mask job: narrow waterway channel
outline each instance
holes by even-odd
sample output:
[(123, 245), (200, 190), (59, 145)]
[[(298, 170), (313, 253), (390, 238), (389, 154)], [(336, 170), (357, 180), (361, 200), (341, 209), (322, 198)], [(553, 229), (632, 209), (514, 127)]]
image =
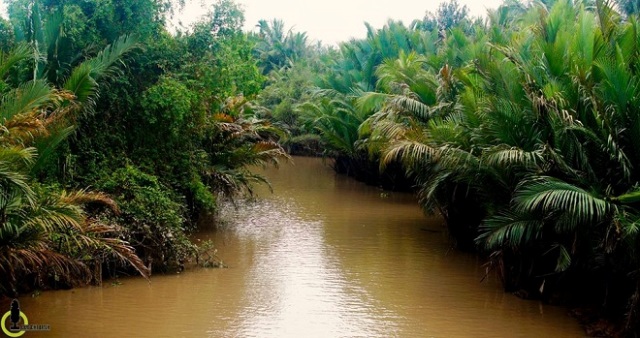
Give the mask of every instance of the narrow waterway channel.
[(51, 325), (51, 331), (46, 333), (27, 332), (24, 337), (395, 337), (577, 337), (584, 335), (575, 320), (566, 315), (566, 309), (523, 300), (503, 292), (494, 277), (481, 282), (485, 272), (480, 258), (451, 250), (439, 219), (424, 217), (412, 195), (385, 192), (337, 175), (319, 159), (295, 158), (294, 163), (263, 171), (273, 184), (273, 194), (266, 188), (257, 189), (256, 200), (225, 209), (221, 216), (226, 220), (221, 230), (204, 229), (196, 236), (202, 240), (211, 239), (218, 249), (218, 255), (229, 268), (191, 270), (177, 275), (153, 276), (150, 283), (141, 278), (121, 279), (122, 283), (64, 291), (45, 292), (36, 297), (20, 297), (21, 307), (31, 323)]

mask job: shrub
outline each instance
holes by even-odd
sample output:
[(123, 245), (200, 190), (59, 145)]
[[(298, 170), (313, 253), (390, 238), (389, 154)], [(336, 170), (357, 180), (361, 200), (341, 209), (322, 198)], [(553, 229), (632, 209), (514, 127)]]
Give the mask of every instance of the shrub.
[(176, 195), (161, 183), (156, 176), (150, 175), (133, 166), (127, 166), (117, 170), (111, 175), (99, 183), (99, 188), (103, 191), (111, 194), (118, 204), (122, 213), (109, 221), (117, 223), (125, 228), (124, 235), (147, 265), (161, 271), (167, 271), (180, 267), (191, 256), (195, 254), (195, 247), (186, 236), (186, 226), (184, 198)]

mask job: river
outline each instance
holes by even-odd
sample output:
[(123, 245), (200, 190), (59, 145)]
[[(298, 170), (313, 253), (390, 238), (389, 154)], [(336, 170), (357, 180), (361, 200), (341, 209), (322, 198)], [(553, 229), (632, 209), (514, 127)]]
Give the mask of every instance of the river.
[(102, 287), (90, 287), (64, 291), (47, 291), (36, 297), (20, 297), (21, 307), (31, 323), (50, 325), (52, 331), (44, 333), (28, 332), (22, 337), (473, 337), (577, 337), (585, 335), (576, 321), (568, 316), (567, 309), (524, 300), (503, 292), (494, 276), (480, 282), (485, 274), (482, 260), (472, 255), (451, 250), (441, 219), (425, 217), (411, 194), (387, 193), (336, 174), (319, 159), (295, 158), (294, 163), (263, 171), (272, 183), (273, 194), (265, 187), (257, 189), (255, 201), (239, 203), (238, 208), (228, 207), (221, 213), (225, 224), (218, 230), (206, 226), (196, 237), (201, 240), (212, 239), (218, 250), (218, 255), (228, 267), (224, 269), (192, 269), (180, 274), (153, 276), (149, 282), (141, 278), (120, 279), (120, 283), (105, 282)]

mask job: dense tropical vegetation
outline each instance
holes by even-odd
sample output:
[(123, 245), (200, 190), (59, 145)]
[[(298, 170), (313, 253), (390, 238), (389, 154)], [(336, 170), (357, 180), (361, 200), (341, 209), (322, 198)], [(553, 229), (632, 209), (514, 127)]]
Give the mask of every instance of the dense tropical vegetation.
[(367, 37), (344, 42), (336, 48), (311, 43), (305, 33), (287, 30), (282, 20), (259, 21), (255, 33), (242, 33), (243, 11), (231, 0), (217, 0), (210, 13), (188, 30), (169, 33), (166, 20), (179, 6), (170, 1), (71, 0), (67, 1), (7, 0), (10, 20), (0, 19), (0, 258), (0, 294), (11, 295), (33, 287), (64, 287), (101, 280), (104, 269), (109, 274), (176, 270), (199, 253), (188, 237), (200, 215), (215, 212), (221, 198), (234, 198), (251, 191), (252, 184), (265, 181), (248, 170), (248, 166), (273, 163), (291, 153), (333, 157), (335, 169), (369, 183), (395, 189), (414, 189), (425, 211), (442, 215), (457, 248), (482, 253), (508, 290), (524, 296), (581, 305), (597, 305), (608, 315), (623, 319), (616, 334), (637, 332), (640, 324), (640, 203), (640, 73), (640, 19), (637, 1), (572, 0), (507, 1), (483, 18), (473, 18), (454, 0), (408, 25), (392, 20), (379, 30), (366, 24)]
[(271, 163), (287, 156), (276, 141), (281, 130), (254, 116), (247, 104), (262, 87), (264, 78), (253, 55), (254, 39), (242, 32), (243, 14), (233, 1), (217, 1), (211, 11), (187, 33), (170, 34), (166, 27), (166, 18), (174, 8), (169, 1), (49, 1), (9, 0), (8, 5), (9, 20), (1, 19), (0, 74), (0, 216), (0, 295), (11, 296), (32, 288), (67, 287), (92, 282), (101, 283), (102, 276), (136, 272), (148, 277), (152, 272), (179, 269), (200, 252), (188, 237), (201, 213), (214, 213), (221, 197), (233, 198), (251, 190), (253, 183), (265, 181), (248, 170), (248, 166)]
[[(489, 257), (489, 267), (500, 276), (506, 289), (527, 297), (581, 304), (600, 304), (606, 313), (625, 318), (616, 334), (636, 332), (640, 321), (640, 269), (638, 251), (640, 240), (640, 176), (636, 167), (640, 160), (640, 101), (640, 43), (638, 7), (635, 1), (506, 1), (484, 19), (469, 18), (466, 9), (453, 0), (407, 26), (394, 20), (377, 30), (367, 25), (368, 37), (340, 44), (339, 49), (324, 52), (331, 56), (321, 73), (317, 73), (304, 95), (295, 96), (296, 101), (287, 103), (287, 112), (272, 116), (277, 120), (301, 120), (308, 129), (295, 131), (319, 135), (326, 154), (335, 158), (338, 171), (347, 171), (370, 183), (381, 184), (379, 179), (370, 180), (372, 163), (383, 172), (399, 165), (415, 188), (424, 210), (444, 216), (454, 243), (460, 249), (477, 251)], [(288, 80), (294, 74), (290, 69), (275, 74)], [(264, 91), (270, 94), (283, 83), (275, 82)]]

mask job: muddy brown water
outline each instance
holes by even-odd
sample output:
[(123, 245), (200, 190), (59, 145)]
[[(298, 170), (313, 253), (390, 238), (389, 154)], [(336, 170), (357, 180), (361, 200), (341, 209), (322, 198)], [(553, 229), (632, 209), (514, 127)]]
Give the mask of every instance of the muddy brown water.
[(44, 333), (27, 332), (23, 337), (550, 337), (579, 337), (584, 335), (574, 319), (568, 317), (566, 309), (523, 300), (504, 292), (494, 277), (481, 282), (484, 275), (483, 261), (472, 255), (451, 250), (440, 219), (424, 217), (412, 195), (385, 192), (337, 175), (319, 159), (294, 158), (295, 164), (264, 171), (272, 183), (274, 194), (265, 188), (258, 189), (255, 201), (244, 203), (237, 210), (231, 207), (222, 212), (226, 222), (221, 230), (203, 229), (197, 236), (201, 240), (211, 239), (218, 249), (218, 256), (228, 265), (228, 269), (193, 269), (180, 274), (152, 277), (151, 283), (139, 278), (120, 279), (120, 286), (107, 282), (102, 286), (63, 291), (44, 292), (36, 297), (20, 297), (21, 309), (28, 317), (30, 324), (50, 324), (51, 331)]

